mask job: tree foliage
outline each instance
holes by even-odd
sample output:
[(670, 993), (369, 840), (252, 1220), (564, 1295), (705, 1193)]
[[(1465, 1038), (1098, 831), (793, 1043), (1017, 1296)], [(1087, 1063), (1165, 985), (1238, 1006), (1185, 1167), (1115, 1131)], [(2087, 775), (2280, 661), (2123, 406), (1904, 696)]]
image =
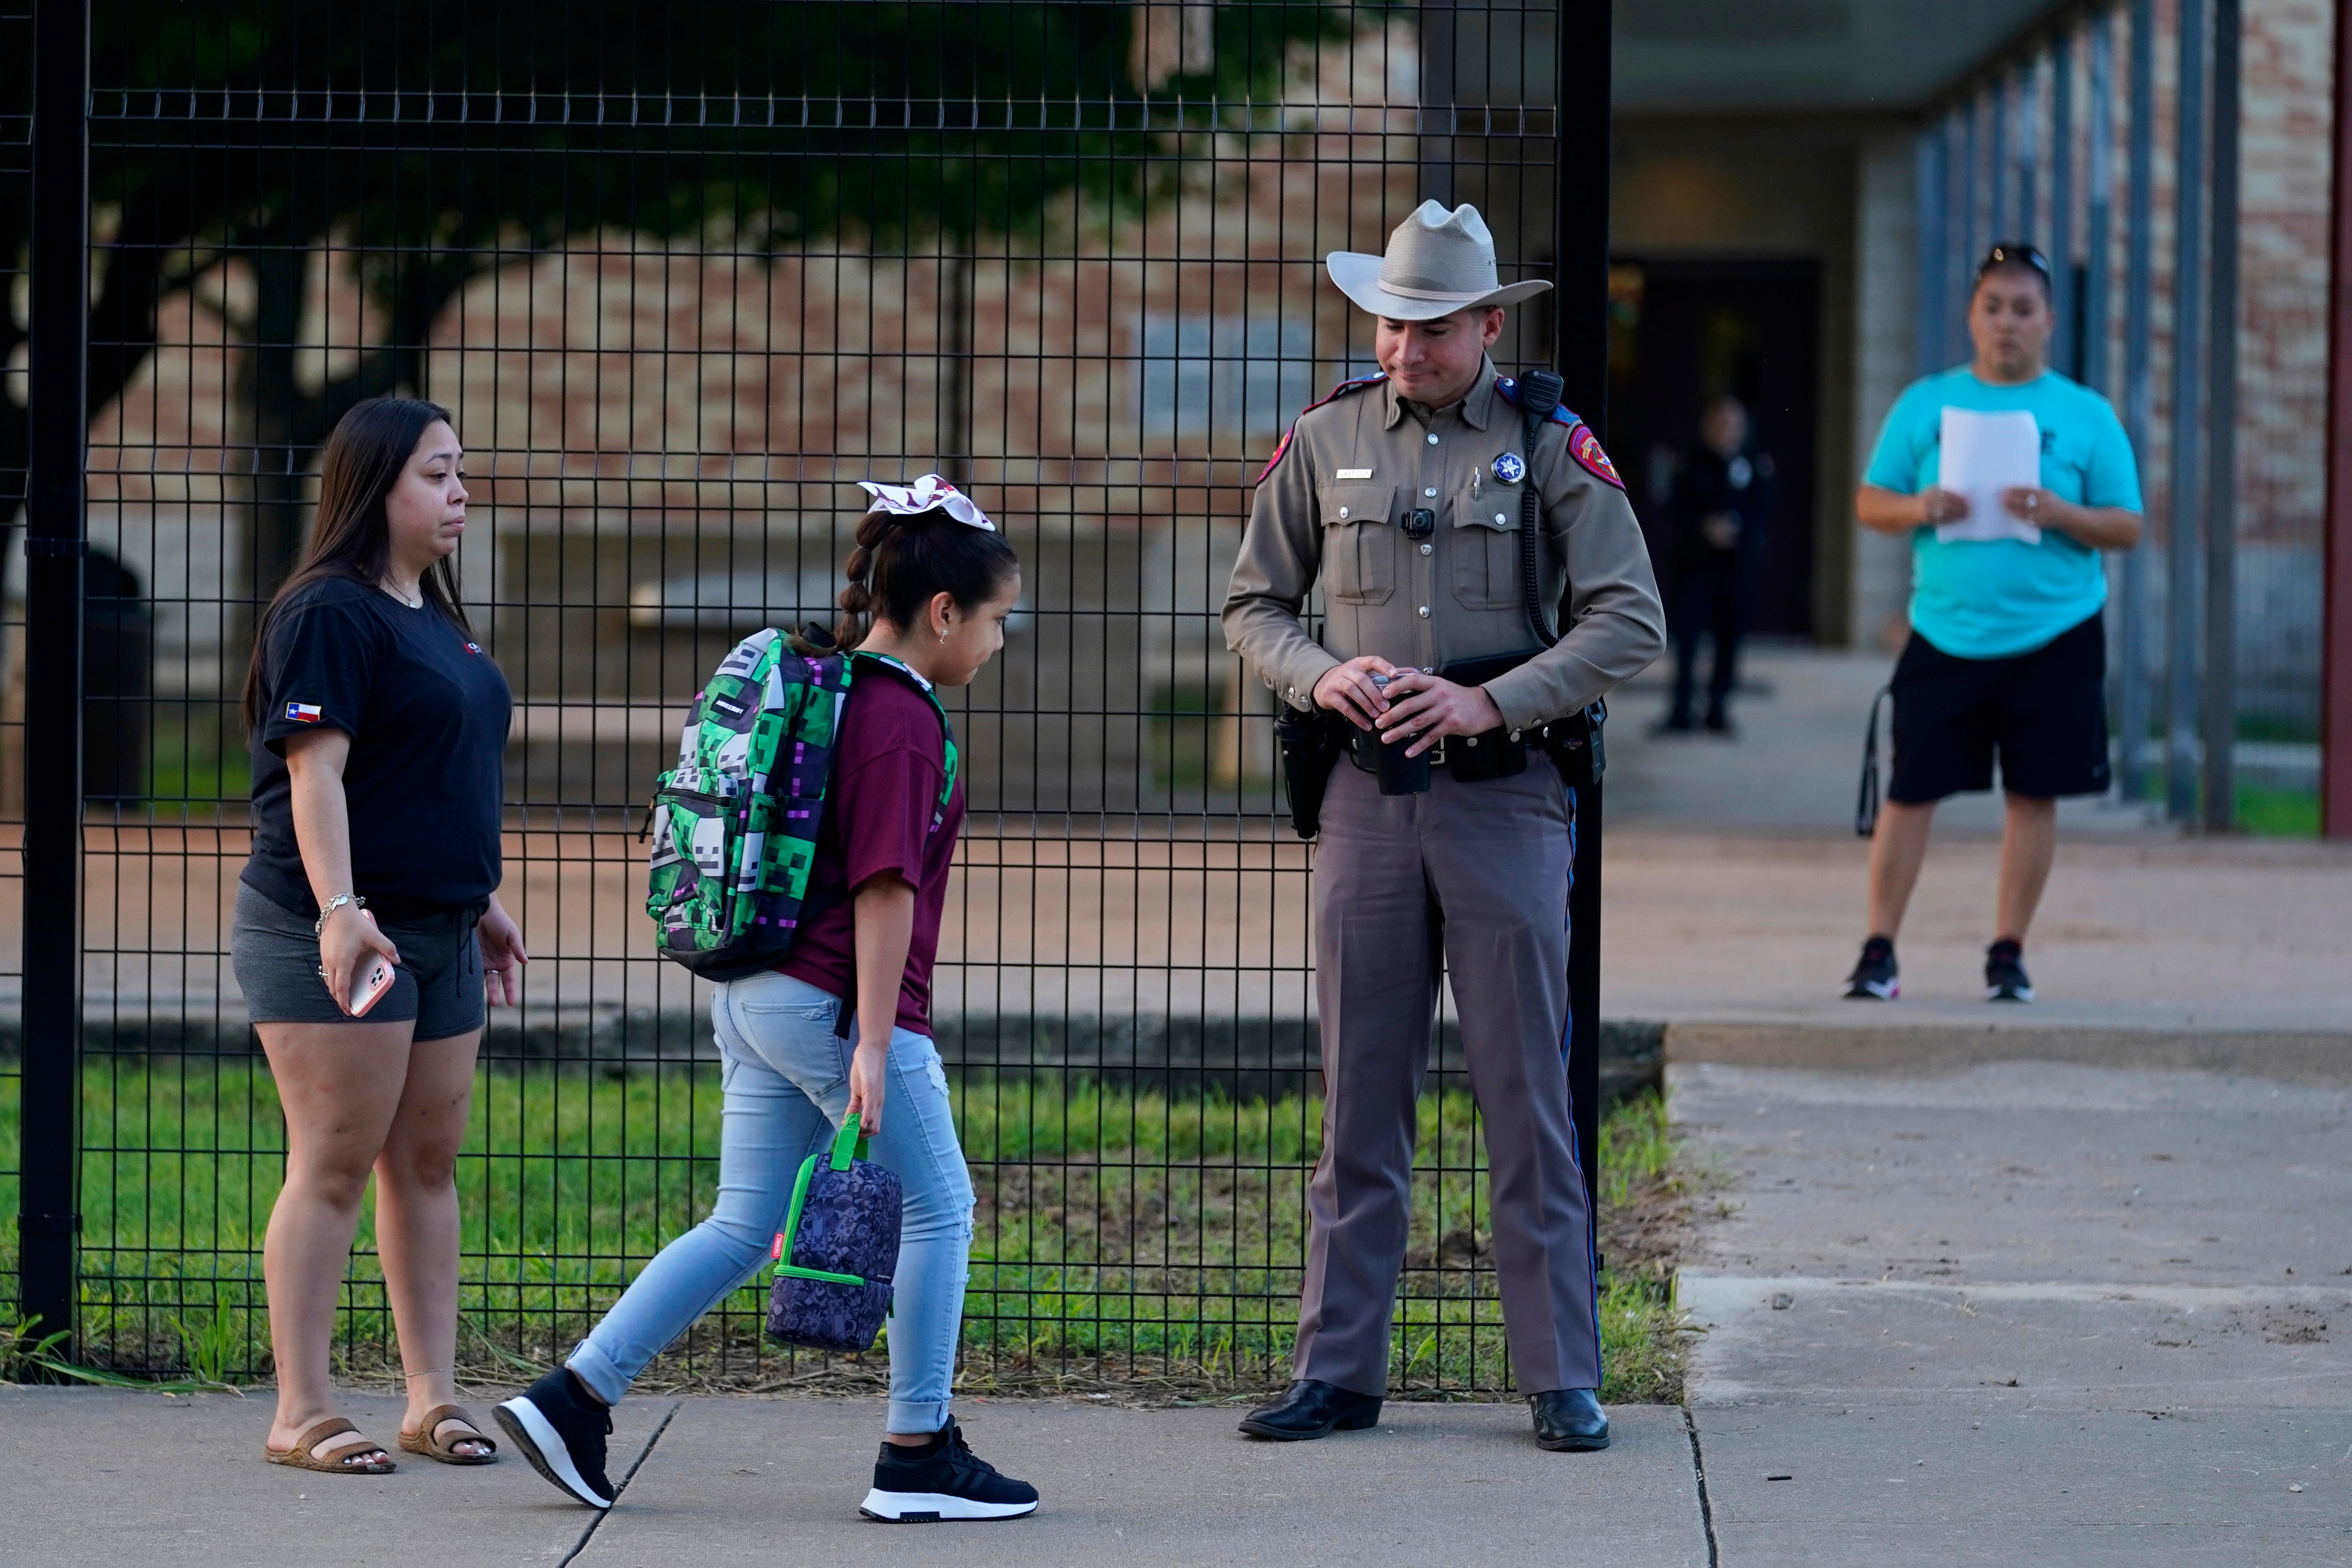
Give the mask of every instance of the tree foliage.
[[(776, 251), (846, 236), (874, 246), (958, 247), (981, 233), (1027, 240), (1071, 194), (1144, 202), (1182, 155), (1182, 131), (1228, 123), (1276, 79), (1288, 45), (1342, 26), (1342, 8), (1310, 0), (1218, 5), (1207, 39), (1148, 82), (1137, 80), (1139, 6), (1106, 0), (789, 3), (785, 0), (96, 0), (93, 16), (92, 191), (108, 221), (90, 323), (92, 413), (116, 396), (153, 348), (157, 303), (179, 280), (232, 256), (251, 267), (255, 301), (236, 395), (250, 411), (260, 464), (289, 478), (352, 402), (415, 381), (428, 325), (470, 276), (516, 253), (602, 228), (706, 238), (736, 250)], [(372, 349), (321, 389), (299, 389), (291, 368), (310, 257), (330, 241), (356, 254), (373, 307)], [(0, 520), (16, 514), (26, 434), (21, 402), (0, 400)], [(27, 214), (0, 183), (0, 256), (23, 256)], [(0, 124), (30, 103), (26, 71), (0, 78)], [(24, 322), (0, 314), (0, 356), (18, 356)]]

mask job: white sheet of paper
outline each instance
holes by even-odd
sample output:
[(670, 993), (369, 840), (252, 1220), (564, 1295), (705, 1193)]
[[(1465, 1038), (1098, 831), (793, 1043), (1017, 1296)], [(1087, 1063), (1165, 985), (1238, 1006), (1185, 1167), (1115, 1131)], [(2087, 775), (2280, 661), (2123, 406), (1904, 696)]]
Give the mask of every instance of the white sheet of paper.
[(1948, 406), (1941, 410), (1938, 486), (1966, 497), (1969, 509), (1965, 518), (1937, 526), (1937, 538), (1946, 541), (1985, 541), (2010, 538), (2038, 544), (2042, 529), (2010, 515), (2000, 502), (2003, 491), (2011, 487), (2040, 486), (2040, 435), (2036, 417), (2029, 411), (1986, 413)]

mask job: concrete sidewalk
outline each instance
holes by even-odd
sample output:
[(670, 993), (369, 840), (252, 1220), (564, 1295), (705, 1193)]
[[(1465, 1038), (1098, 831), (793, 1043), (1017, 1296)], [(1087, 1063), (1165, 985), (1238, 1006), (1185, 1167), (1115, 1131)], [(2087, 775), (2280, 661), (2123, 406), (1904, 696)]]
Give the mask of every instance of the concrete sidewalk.
[[(619, 1505), (606, 1517), (568, 1502), (518, 1458), (478, 1469), (443, 1467), (405, 1455), (392, 1477), (336, 1477), (271, 1468), (258, 1455), (272, 1409), (269, 1394), (172, 1398), (137, 1392), (0, 1386), (0, 1563), (45, 1568), (137, 1562), (208, 1568), (265, 1563), (406, 1568), (438, 1561), (650, 1568), (702, 1563), (1094, 1565), (1562, 1563), (1625, 1568), (1703, 1568), (1708, 1558), (1689, 1442), (1680, 1410), (1646, 1406), (1614, 1410), (1615, 1446), (1603, 1455), (1549, 1455), (1534, 1447), (1522, 1405), (1391, 1405), (1379, 1429), (1303, 1445), (1256, 1444), (1236, 1435), (1234, 1407), (1144, 1411), (1060, 1401), (960, 1401), (959, 1415), (982, 1454), (1041, 1488), (1045, 1505), (1030, 1519), (992, 1525), (887, 1528), (857, 1516), (878, 1438), (878, 1403), (820, 1398), (638, 1399), (617, 1412), (612, 1475), (630, 1474)], [(387, 1440), (397, 1427), (396, 1401), (359, 1396), (349, 1409)], [(493, 1396), (471, 1400), (485, 1419)]]
[(1932, 849), (1899, 944), (1905, 989), (1897, 1004), (1848, 1003), (1841, 994), (1864, 936), (1867, 844), (1851, 837), (1782, 838), (1611, 829), (1604, 878), (1603, 1015), (1693, 1025), (1730, 1022), (1829, 1030), (1936, 1028), (2125, 1030), (2162, 1034), (2325, 1034), (2352, 1044), (2352, 964), (2345, 956), (2352, 922), (2352, 846), (2278, 841), (2063, 841), (2025, 954), (2042, 1000), (2030, 1007), (1989, 1007), (1982, 999), (1983, 949), (1990, 939), (1997, 858), (1990, 843), (1940, 841)]
[(1836, 1029), (1994, 1023), (2024, 1028), (2327, 1033), (2352, 1040), (2352, 964), (2345, 961), (2345, 935), (2352, 930), (2352, 844), (2185, 835), (2116, 800), (2062, 801), (2059, 856), (2027, 949), (2042, 1003), (2032, 1009), (1987, 1009), (1980, 999), (1983, 949), (1990, 939), (2001, 803), (1995, 794), (1954, 796), (1939, 808), (1928, 858), (1901, 936), (1905, 1001), (1893, 1009), (1841, 1006), (1837, 996), (1864, 936), (1867, 844), (1852, 829), (1864, 713), (1892, 661), (1888, 656), (1765, 646), (1744, 667), (1769, 694), (1739, 701), (1739, 738), (1655, 737), (1646, 731), (1666, 702), (1665, 666), (1653, 666), (1615, 701), (1609, 742), (1603, 1013), (1684, 1023), (1785, 1023)]
[(2255, 1079), (2009, 1061), (1940, 1075), (1854, 1075), (1705, 1064), (1671, 1069), (1673, 1113), (1693, 1145), (1731, 1185), (1682, 1280), (1682, 1301), (1701, 1329), (1690, 1391), (1720, 1563), (1737, 1568), (1800, 1563), (2339, 1564), (2352, 1562), (2352, 1093)]

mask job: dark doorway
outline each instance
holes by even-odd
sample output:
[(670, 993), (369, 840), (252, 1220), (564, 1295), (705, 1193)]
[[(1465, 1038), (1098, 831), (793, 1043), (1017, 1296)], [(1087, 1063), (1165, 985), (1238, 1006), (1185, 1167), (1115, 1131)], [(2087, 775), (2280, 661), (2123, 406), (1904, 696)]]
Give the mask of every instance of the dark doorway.
[(1772, 457), (1779, 479), (1778, 501), (1758, 584), (1752, 630), (1762, 633), (1812, 636), (1819, 268), (1814, 262), (1775, 260), (1666, 261), (1619, 258), (1612, 267), (1612, 334), (1608, 443), (1644, 522), (1655, 559), (1663, 563), (1664, 525), (1677, 454), (1696, 441), (1700, 413), (1710, 400), (1728, 392), (1748, 406), (1756, 448)]

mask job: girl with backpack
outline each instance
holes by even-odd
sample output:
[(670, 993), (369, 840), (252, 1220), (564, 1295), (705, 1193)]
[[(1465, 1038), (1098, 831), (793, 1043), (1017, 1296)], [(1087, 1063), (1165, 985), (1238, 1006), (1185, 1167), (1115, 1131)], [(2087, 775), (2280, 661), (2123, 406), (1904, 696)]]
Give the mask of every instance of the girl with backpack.
[(971, 1451), (949, 1410), (974, 1202), (929, 1019), (930, 988), (950, 868), (966, 803), (935, 687), (966, 685), (999, 650), (1021, 586), (1016, 555), (977, 507), (936, 475), (905, 486), (863, 484), (874, 499), (847, 562), (838, 640), (854, 653), (803, 916), (787, 955), (772, 969), (719, 985), (711, 1004), (724, 1093), (719, 1192), (711, 1216), (662, 1249), (562, 1366), (498, 1408), (498, 1421), (543, 1477), (591, 1507), (610, 1508), (616, 1491), (604, 1473), (611, 1410), (646, 1364), (767, 1263), (803, 1157), (829, 1145), (844, 1118), (857, 1117), (877, 1161), (900, 1176), (905, 1205), (888, 1337), (892, 1377), (885, 1435), (862, 1513), (883, 1521), (1003, 1519), (1034, 1511), (1035, 1489), (1002, 1476)]

